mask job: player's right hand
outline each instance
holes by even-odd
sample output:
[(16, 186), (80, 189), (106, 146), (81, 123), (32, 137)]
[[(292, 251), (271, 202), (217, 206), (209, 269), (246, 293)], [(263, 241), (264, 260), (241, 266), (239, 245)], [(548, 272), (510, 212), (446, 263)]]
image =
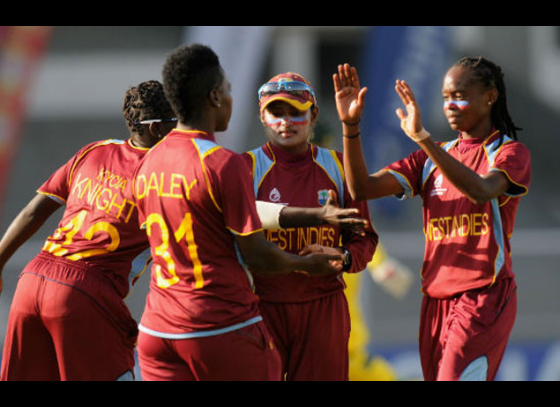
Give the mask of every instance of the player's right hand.
[(302, 271), (297, 272), (310, 276), (323, 276), (340, 274), (342, 271), (344, 257), (341, 253), (335, 252), (327, 252), (323, 251), (319, 252), (313, 252), (310, 254), (304, 254), (309, 252), (303, 252), (299, 254), (305, 259), (306, 266), (302, 267)]
[(336, 106), (339, 117), (342, 122), (348, 124), (355, 123), (359, 123), (365, 106), (365, 96), (368, 88), (361, 88), (357, 71), (355, 67), (351, 67), (349, 64), (343, 64), (338, 66), (338, 73), (333, 74), (333, 81), (334, 85)]

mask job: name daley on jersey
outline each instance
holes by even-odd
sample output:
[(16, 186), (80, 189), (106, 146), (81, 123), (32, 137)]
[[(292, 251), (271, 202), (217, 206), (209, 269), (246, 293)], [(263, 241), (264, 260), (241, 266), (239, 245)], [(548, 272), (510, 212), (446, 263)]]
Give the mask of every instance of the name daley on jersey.
[(197, 183), (197, 179), (190, 181), (182, 174), (173, 173), (169, 174), (163, 172), (157, 173), (153, 172), (148, 175), (146, 174), (140, 174), (135, 180), (135, 195), (138, 200), (143, 199), (154, 193), (159, 197), (178, 199), (185, 199), (190, 200), (190, 192)]

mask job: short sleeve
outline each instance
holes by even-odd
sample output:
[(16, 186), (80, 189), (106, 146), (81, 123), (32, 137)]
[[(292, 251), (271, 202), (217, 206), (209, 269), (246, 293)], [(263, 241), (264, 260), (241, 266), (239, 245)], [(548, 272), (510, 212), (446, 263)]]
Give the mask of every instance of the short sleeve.
[(253, 188), (253, 183), (249, 167), (246, 161), (242, 156), (224, 149), (221, 149), (206, 158), (213, 161), (208, 167), (214, 169), (212, 176), (212, 182), (218, 203), (222, 210), (226, 226), (231, 232), (237, 235), (249, 235), (262, 230), (262, 225), (257, 211)]
[(383, 170), (392, 174), (398, 181), (404, 189), (404, 195), (399, 198), (403, 199), (408, 199), (421, 194), (422, 188), (422, 172), (428, 157), (423, 151), (418, 150), (407, 157), (388, 166)]
[(65, 204), (70, 194), (71, 179), (76, 167), (80, 161), (91, 148), (91, 147), (98, 143), (93, 143), (84, 147), (65, 164), (56, 171), (51, 176), (43, 185), (38, 188), (37, 192), (47, 196), (61, 204)]
[(68, 198), (69, 194), (68, 176), (69, 172), (69, 162), (56, 171), (37, 191), (39, 193), (47, 196), (61, 204), (65, 204)]
[(504, 173), (507, 177), (510, 183), (510, 188), (505, 195), (516, 197), (523, 196), (527, 194), (529, 190), (531, 181), (531, 159), (530, 152), (524, 144), (517, 142), (510, 142), (503, 145), (495, 158), (493, 165), (491, 166), (490, 171), (498, 171)]

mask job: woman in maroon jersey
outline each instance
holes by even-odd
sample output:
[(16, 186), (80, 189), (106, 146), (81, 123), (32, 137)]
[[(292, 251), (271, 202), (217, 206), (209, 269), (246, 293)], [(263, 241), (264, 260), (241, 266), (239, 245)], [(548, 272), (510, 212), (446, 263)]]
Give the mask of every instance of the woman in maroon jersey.
[(422, 125), (420, 111), (412, 91), (406, 82), (398, 80), (395, 88), (407, 111), (397, 109), (404, 133), (419, 145), (420, 150), (372, 175), (368, 174), (361, 147), (359, 122), (364, 106), (366, 88), (361, 89), (356, 69), (346, 64), (333, 76), (339, 115), (343, 125), (345, 164), (350, 189), (355, 198), (365, 200), (394, 195), (404, 198), (418, 196), (422, 197), (426, 240), (426, 249), (422, 272), (422, 289), (424, 296), (421, 315), (420, 338), (420, 353), (425, 380), (494, 380), (501, 361), (516, 317), (516, 287), (511, 258), (510, 242), (520, 197), (528, 193), (531, 175), (529, 150), (517, 140), (517, 128), (511, 119), (507, 108), (506, 89), (501, 69), (489, 60), (480, 57), (462, 59), (450, 68), (443, 81), (444, 112), (452, 129), (460, 133), (458, 139), (445, 143), (436, 143)]
[[(303, 225), (265, 230), (266, 238), (288, 253), (301, 253), (318, 252), (344, 255), (344, 272), (354, 273), (362, 271), (373, 256), (379, 239), (371, 224), (367, 203), (354, 203), (346, 187), (341, 153), (312, 145), (310, 141), (319, 110), (313, 89), (303, 76), (293, 73), (283, 73), (272, 78), (259, 89), (261, 120), (270, 141), (265, 145), (246, 154), (245, 157), (252, 171), (255, 196), (260, 201), (282, 204), (287, 208), (298, 207), (320, 208), (328, 201), (330, 191), (335, 191), (342, 208), (355, 208), (368, 223), (363, 234), (355, 234), (330, 225)], [(282, 372), (286, 380), (348, 380), (348, 345), (350, 326), (348, 307), (345, 295), (343, 273), (336, 275), (312, 278), (295, 274), (283, 276), (255, 276), (256, 292), (261, 299), (260, 308), (282, 358)]]
[(21, 274), (11, 307), (3, 356), (1, 380), (125, 380), (133, 378), (134, 352), (138, 329), (123, 300), (136, 276), (131, 271), (133, 260), (148, 248), (148, 240), (138, 224), (138, 215), (132, 194), (131, 184), (133, 171), (149, 149), (171, 130), (175, 123), (174, 114), (164, 94), (162, 85), (156, 81), (147, 81), (129, 89), (124, 99), (123, 113), (130, 132), (128, 141), (108, 140), (91, 143), (83, 148), (38, 189), (37, 194), (12, 223), (0, 242), (0, 275), (4, 266), (17, 249), (31, 237), (59, 207), (66, 206), (59, 228), (47, 240), (41, 252), (27, 266)]
[(231, 86), (216, 54), (206, 46), (194, 44), (179, 47), (169, 54), (163, 69), (164, 84), (167, 96), (178, 117), (177, 128), (149, 152), (138, 168), (135, 177), (135, 189), (140, 221), (146, 225), (153, 256), (152, 277), (145, 310), (141, 319), (138, 350), (142, 377), (149, 380), (280, 380), (278, 355), (263, 323), (253, 285), (253, 274), (291, 274), (295, 271), (304, 271), (314, 275), (330, 275), (338, 272), (341, 255), (317, 254), (302, 256), (285, 253), (264, 238), (260, 219), (257, 213), (250, 175), (241, 156), (216, 144), (215, 133), (227, 130), (233, 104)]

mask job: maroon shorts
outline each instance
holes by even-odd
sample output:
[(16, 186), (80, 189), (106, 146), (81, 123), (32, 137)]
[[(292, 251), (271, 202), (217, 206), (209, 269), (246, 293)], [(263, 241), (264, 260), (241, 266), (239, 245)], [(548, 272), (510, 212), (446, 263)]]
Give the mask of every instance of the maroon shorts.
[(517, 307), (516, 285), (513, 278), (497, 281), (490, 289), (473, 290), (451, 299), (441, 300), (425, 297), (423, 301), (420, 328), (420, 354), (425, 381), (494, 380), (499, 367), (515, 322)]
[(63, 380), (109, 381), (133, 378), (134, 360), (134, 347), (137, 337), (137, 326), (123, 301), (108, 283), (91, 274), (92, 271), (72, 262), (41, 255), (30, 263), (21, 275), (15, 292), (9, 317), (0, 379), (19, 381), (27, 380), (40, 381)]
[(339, 293), (312, 301), (299, 303), (273, 303), (262, 301), (260, 305), (261, 312), (278, 348), (282, 362), (283, 375), (287, 381), (349, 381), (349, 366), (348, 348), (350, 332), (350, 318), (347, 300), (344, 292)]
[(279, 357), (271, 338), (262, 322), (258, 322), (246, 327), (230, 332), (212, 336), (184, 339), (165, 339), (141, 332), (139, 336), (138, 351), (142, 379), (148, 381), (280, 381), (280, 364)]

